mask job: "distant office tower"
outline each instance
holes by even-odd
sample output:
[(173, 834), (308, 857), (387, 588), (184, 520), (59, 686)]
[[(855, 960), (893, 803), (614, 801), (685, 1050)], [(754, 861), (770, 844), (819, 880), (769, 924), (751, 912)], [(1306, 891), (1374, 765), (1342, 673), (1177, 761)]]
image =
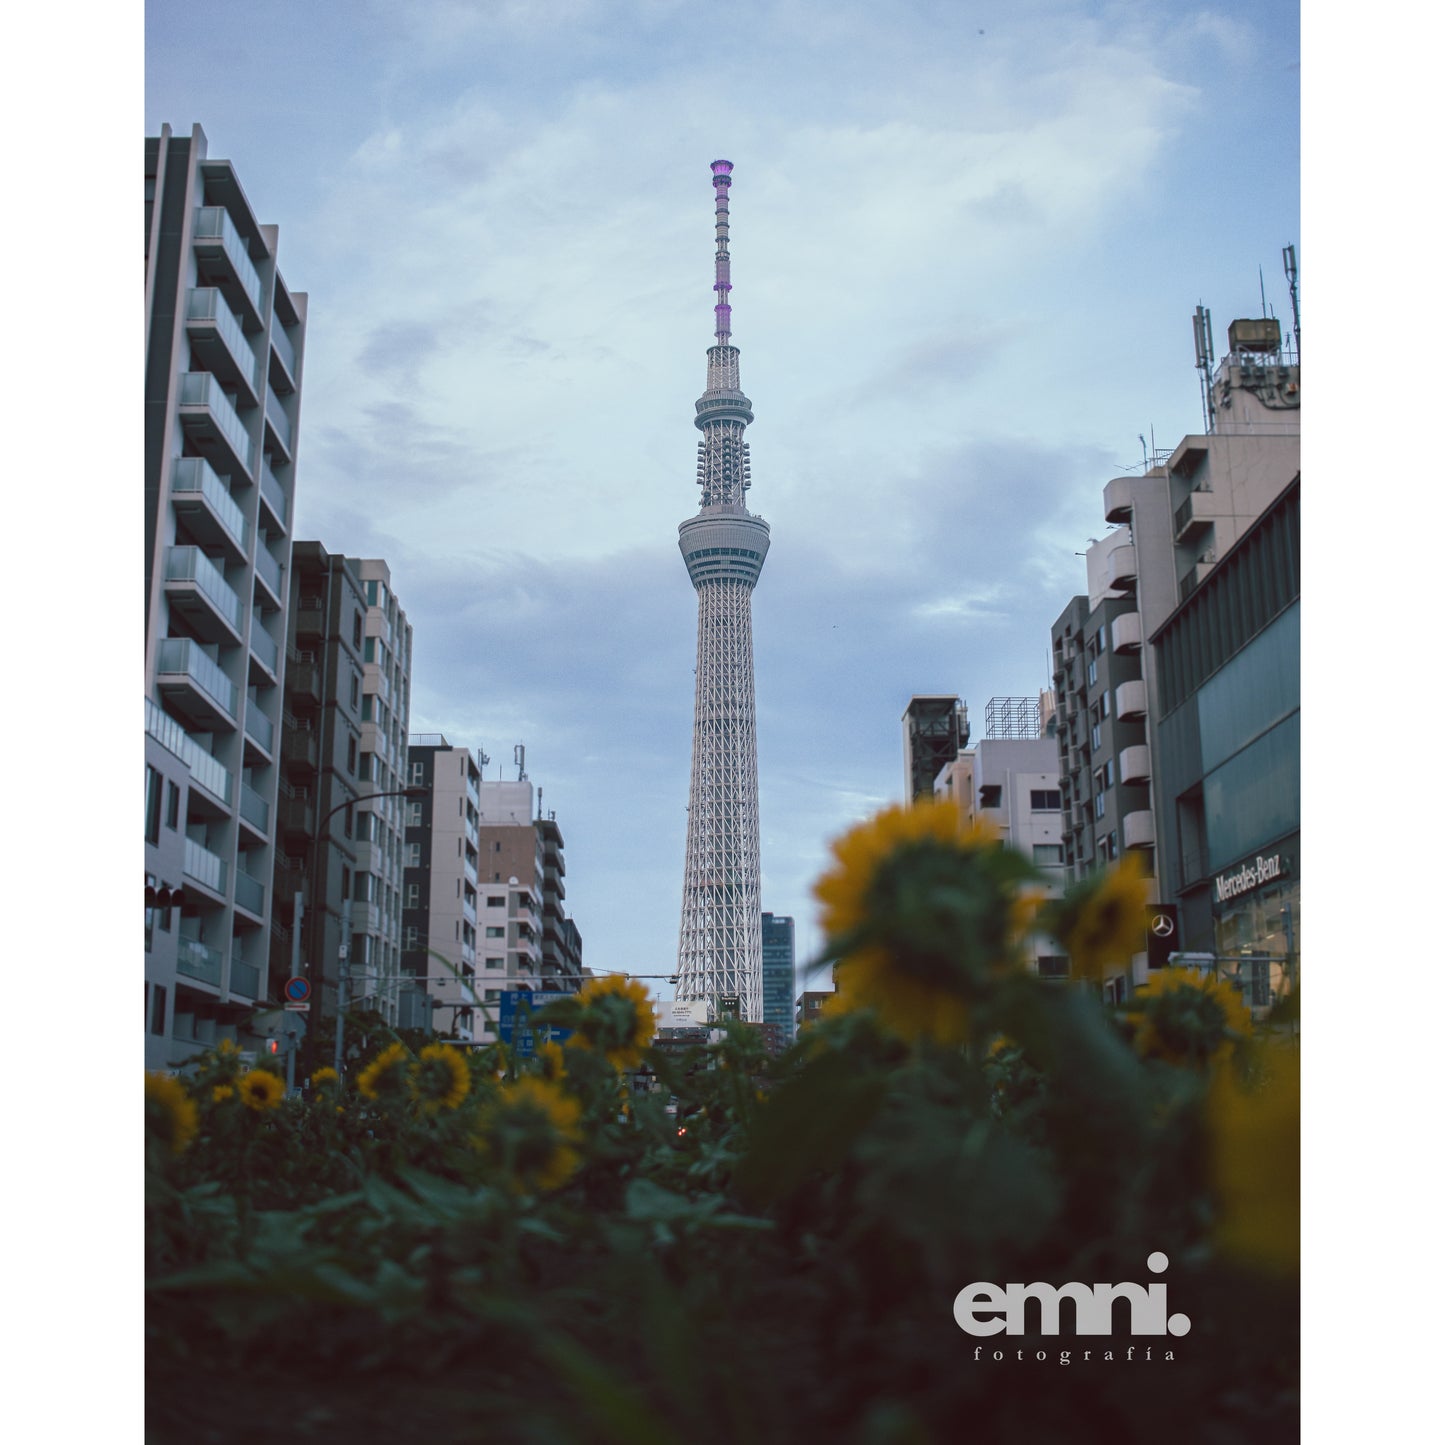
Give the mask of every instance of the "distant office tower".
[(145, 142), (145, 327), (144, 427), (146, 819), (148, 881), (184, 888), (183, 906), (147, 913), (147, 1066), (166, 1066), (223, 1037), (255, 1042), (252, 1014), (267, 998), (287, 588), (306, 308), (306, 295), (290, 293), (277, 269), (277, 228), (258, 223), (230, 161), (209, 159), (200, 127), (180, 138), (164, 127)]
[(676, 997), (685, 1001), (738, 997), (743, 1020), (760, 1021), (763, 1015), (761, 952), (760, 865), (757, 752), (750, 598), (769, 548), (768, 524), (747, 510), (744, 497), (751, 484), (745, 428), (753, 419), (751, 404), (740, 388), (737, 348), (730, 344), (730, 259), (728, 249), (728, 194), (733, 164), (722, 159), (711, 163), (716, 208), (715, 343), (708, 351), (707, 389), (697, 402), (695, 424), (702, 433), (696, 476), (702, 490), (700, 511), (679, 527), (679, 545), (699, 600), (693, 745)]
[(902, 720), (904, 750), (905, 802), (932, 797), (937, 776), (942, 768), (955, 760), (967, 746), (970, 734), (966, 705), (955, 695), (916, 695), (911, 698)]
[(780, 1026), (783, 1044), (791, 1042), (796, 1030), (795, 993), (795, 935), (793, 918), (765, 912), (761, 916), (761, 936), (763, 987), (763, 1022)]

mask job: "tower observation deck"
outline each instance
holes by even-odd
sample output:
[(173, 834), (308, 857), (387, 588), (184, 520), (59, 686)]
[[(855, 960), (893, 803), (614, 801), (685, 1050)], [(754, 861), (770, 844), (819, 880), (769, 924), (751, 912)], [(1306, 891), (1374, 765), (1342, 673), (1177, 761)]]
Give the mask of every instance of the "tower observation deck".
[(698, 599), (698, 634), (693, 743), (676, 996), (681, 1001), (738, 997), (743, 1020), (763, 1019), (758, 784), (751, 597), (769, 547), (769, 525), (746, 508), (745, 497), (751, 483), (745, 429), (753, 419), (751, 404), (740, 388), (737, 348), (731, 344), (729, 197), (732, 163), (720, 159), (711, 164), (716, 209), (715, 342), (707, 351), (707, 388), (697, 402), (699, 512), (679, 526), (679, 545)]

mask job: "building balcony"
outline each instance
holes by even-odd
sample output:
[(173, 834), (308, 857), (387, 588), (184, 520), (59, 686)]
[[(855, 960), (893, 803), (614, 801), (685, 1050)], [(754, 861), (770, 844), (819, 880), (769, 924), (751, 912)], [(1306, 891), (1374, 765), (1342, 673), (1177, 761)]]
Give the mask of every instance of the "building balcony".
[(1155, 844), (1155, 832), (1153, 812), (1146, 809), (1134, 811), (1124, 816), (1122, 822), (1123, 841), (1125, 848), (1152, 848)]
[(307, 652), (289, 652), (286, 680), (288, 692), (298, 699), (319, 705), (321, 701), (320, 669), (315, 659), (315, 653)]
[(274, 761), (275, 725), (261, 711), (255, 701), (248, 701), (244, 723), (244, 743), (247, 760), (250, 765), (269, 764)]
[(208, 372), (185, 372), (179, 377), (179, 413), (182, 426), (194, 444), (221, 476), (248, 479), (253, 475), (255, 449), (245, 424), (217, 378)]
[(1211, 529), (1219, 517), (1226, 514), (1228, 505), (1226, 501), (1218, 498), (1212, 490), (1199, 490), (1191, 493), (1174, 512), (1174, 537), (1177, 544), (1182, 545), (1201, 537)]
[(280, 610), (285, 604), (285, 595), (282, 578), (283, 572), (281, 563), (263, 546), (258, 546), (255, 559), (255, 579), (262, 587), (259, 597), (260, 602), (270, 610)]
[(181, 724), (166, 713), (148, 697), (145, 701), (146, 732), (190, 768), (190, 796), (211, 802), (213, 811), (230, 813), (234, 798), (234, 781), (229, 771), (190, 737)]
[(1115, 652), (1126, 655), (1135, 655), (1141, 651), (1143, 642), (1141, 614), (1136, 611), (1123, 612), (1114, 619), (1111, 628), (1112, 647)]
[(251, 915), (257, 924), (264, 923), (265, 897), (265, 889), (263, 884), (238, 867), (235, 876), (235, 903), (237, 908)]
[(259, 842), (265, 843), (270, 838), (270, 804), (266, 799), (243, 781), (240, 785), (238, 804), (238, 815)]
[(1214, 559), (1212, 551), (1208, 551), (1179, 578), (1179, 591), (1181, 603), (1189, 598), (1207, 576), (1214, 566)]
[(242, 609), (240, 598), (227, 583), (220, 569), (198, 546), (175, 546), (167, 549), (165, 560), (164, 590), (172, 612), (184, 619), (197, 637), (206, 642), (236, 645), (241, 641)]
[(226, 552), (226, 561), (236, 564), (246, 562), (250, 546), (250, 527), (231, 495), (227, 485), (202, 457), (177, 457), (173, 464), (171, 480), (171, 502), (174, 512), (185, 521), (188, 531), (205, 545), (218, 547)]
[(266, 450), (274, 454), (278, 452), (284, 462), (292, 461), (291, 444), (291, 423), (280, 400), (268, 385), (266, 389), (264, 406), (267, 443)]
[(195, 939), (182, 936), (179, 940), (177, 959), (177, 972), (185, 978), (209, 985), (219, 990), (224, 956), (217, 950)]
[(1115, 691), (1116, 713), (1121, 721), (1139, 721), (1147, 715), (1147, 692), (1142, 678), (1121, 683)]
[(247, 406), (255, 406), (259, 402), (260, 366), (241, 326), (219, 290), (211, 287), (190, 289), (186, 299), (186, 329), (192, 356), (218, 377), (224, 387), (236, 391)]
[(236, 727), (239, 717), (238, 690), (196, 641), (188, 638), (166, 638), (161, 641), (157, 649), (156, 685), (163, 698), (195, 731), (231, 730)]
[(280, 830), (289, 843), (309, 844), (316, 831), (316, 809), (311, 797), (298, 794), (288, 796), (284, 794), (278, 799), (278, 814)]
[(312, 730), (300, 728), (292, 718), (291, 724), (283, 728), (282, 743), (282, 757), (290, 771), (314, 773), (319, 770), (319, 741), (316, 733)]
[(297, 389), (298, 367), (294, 347), (279, 318), (273, 319), (270, 337), (272, 354), (269, 372), (273, 388), (281, 393), (294, 393)]
[(193, 839), (184, 839), (183, 859), (183, 871), (186, 881), (199, 886), (205, 895), (216, 903), (224, 903), (226, 891), (228, 869), (227, 862)]
[(231, 958), (228, 991), (232, 998), (240, 997), (252, 1001), (264, 1001), (265, 993), (262, 970), (256, 966), (247, 962), (234, 953)]
[(1136, 549), (1132, 543), (1121, 543), (1109, 553), (1106, 566), (1106, 585), (1116, 591), (1131, 591), (1137, 585), (1138, 571)]
[(288, 526), (289, 507), (285, 489), (281, 483), (275, 476), (268, 462), (263, 459), (260, 476), (260, 489), (262, 502), (271, 519), (271, 530), (284, 534)]
[(1111, 523), (1129, 523), (1132, 517), (1133, 491), (1137, 478), (1125, 477), (1116, 477), (1106, 484), (1103, 496), (1105, 520)]
[(247, 325), (258, 329), (262, 323), (262, 286), (246, 246), (224, 206), (204, 206), (196, 210), (193, 228), (193, 247), (207, 278), (220, 286), (233, 310), (237, 311)]
[(1122, 784), (1149, 783), (1151, 775), (1151, 765), (1149, 751), (1147, 745), (1133, 745), (1123, 749), (1119, 756), (1119, 779)]
[(279, 678), (279, 645), (265, 630), (258, 617), (253, 614), (249, 635), (250, 669), (250, 680), (253, 685), (264, 685), (275, 686)]

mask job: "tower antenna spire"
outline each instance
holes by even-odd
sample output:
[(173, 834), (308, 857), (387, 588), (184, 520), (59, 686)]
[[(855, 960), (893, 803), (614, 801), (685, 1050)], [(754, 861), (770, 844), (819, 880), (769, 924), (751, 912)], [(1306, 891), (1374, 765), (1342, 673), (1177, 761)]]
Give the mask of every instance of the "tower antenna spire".
[(729, 229), (729, 189), (731, 181), (732, 163), (724, 158), (711, 162), (715, 196), (716, 230), (715, 280), (713, 289), (716, 294), (715, 315), (715, 335), (718, 346), (728, 344), (731, 332)]

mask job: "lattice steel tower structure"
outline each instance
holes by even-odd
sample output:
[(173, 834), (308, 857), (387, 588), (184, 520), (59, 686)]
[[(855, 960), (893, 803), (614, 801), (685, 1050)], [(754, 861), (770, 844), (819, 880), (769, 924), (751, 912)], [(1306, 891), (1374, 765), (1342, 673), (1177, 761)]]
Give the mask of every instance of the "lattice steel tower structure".
[(769, 547), (769, 527), (745, 507), (745, 495), (751, 484), (745, 428), (753, 419), (750, 401), (740, 389), (737, 347), (731, 346), (730, 265), (728, 234), (731, 162), (719, 159), (711, 164), (716, 209), (715, 344), (707, 352), (707, 389), (697, 402), (695, 424), (704, 438), (698, 445), (697, 480), (702, 492), (700, 510), (679, 526), (679, 545), (698, 598), (698, 633), (693, 746), (676, 995), (679, 1000), (715, 1000), (721, 996), (737, 996), (744, 1020), (763, 1019), (758, 780), (750, 599)]

